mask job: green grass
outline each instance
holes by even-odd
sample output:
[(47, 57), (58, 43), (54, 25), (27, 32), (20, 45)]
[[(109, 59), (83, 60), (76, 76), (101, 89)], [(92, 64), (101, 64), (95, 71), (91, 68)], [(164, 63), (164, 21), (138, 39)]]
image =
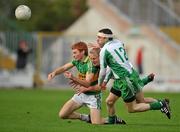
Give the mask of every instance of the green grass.
[[(170, 120), (165, 117), (160, 111), (150, 111), (142, 113), (137, 113), (129, 114), (126, 110), (121, 98), (117, 103), (117, 115), (122, 117), (129, 124), (125, 125), (93, 125), (77, 120), (63, 120), (58, 118), (58, 114), (59, 110), (64, 103), (66, 101), (72, 97), (73, 92), (69, 90), (21, 90), (23, 89), (15, 90), (10, 90), (0, 89), (0, 132), (93, 132), (111, 132), (115, 131), (124, 132), (139, 132), (137, 131), (146, 132), (176, 132), (180, 130), (180, 93), (146, 93), (145, 96), (151, 96), (157, 98), (161, 98), (166, 97), (170, 98), (171, 103), (172, 115), (172, 119)], [(103, 102), (102, 110), (102, 114), (105, 118), (106, 114), (106, 109), (104, 101)], [(79, 112), (89, 113), (87, 108), (83, 108)], [(103, 100), (104, 100), (108, 92), (103, 94)]]

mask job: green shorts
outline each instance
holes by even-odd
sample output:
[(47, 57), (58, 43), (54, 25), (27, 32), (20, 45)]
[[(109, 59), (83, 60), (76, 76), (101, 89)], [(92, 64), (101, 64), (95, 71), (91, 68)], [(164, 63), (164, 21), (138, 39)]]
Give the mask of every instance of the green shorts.
[(127, 102), (132, 102), (135, 98), (136, 93), (140, 92), (142, 88), (143, 85), (138, 73), (134, 70), (133, 71), (129, 76), (128, 76), (122, 79), (115, 79), (113, 86), (114, 89), (119, 90), (121, 91), (121, 95), (124, 101)]

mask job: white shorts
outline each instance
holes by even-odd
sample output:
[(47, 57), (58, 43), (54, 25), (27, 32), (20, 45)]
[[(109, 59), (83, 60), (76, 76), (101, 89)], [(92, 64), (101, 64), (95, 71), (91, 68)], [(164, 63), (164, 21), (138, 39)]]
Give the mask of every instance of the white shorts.
[(102, 109), (101, 108), (101, 92), (100, 94), (92, 95), (88, 95), (83, 93), (79, 94), (81, 95), (75, 94), (74, 95), (72, 98), (72, 100), (81, 105), (84, 105), (90, 108)]

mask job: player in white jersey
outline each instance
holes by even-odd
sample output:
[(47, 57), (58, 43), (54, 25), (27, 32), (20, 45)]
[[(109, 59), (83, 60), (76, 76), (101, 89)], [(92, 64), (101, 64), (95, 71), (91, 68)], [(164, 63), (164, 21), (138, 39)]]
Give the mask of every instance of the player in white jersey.
[(139, 78), (139, 75), (133, 69), (129, 61), (125, 50), (122, 42), (113, 38), (112, 35), (112, 31), (109, 29), (103, 29), (99, 31), (97, 41), (100, 47), (102, 48), (100, 54), (100, 69), (101, 67), (99, 78), (99, 84), (101, 87), (106, 74), (106, 69), (108, 65), (112, 71), (115, 78), (115, 84), (120, 90), (122, 94), (122, 97), (127, 107), (129, 112), (141, 112), (149, 110), (159, 110), (162, 108), (167, 110), (164, 113), (170, 118), (170, 114), (169, 105), (167, 101), (165, 100), (149, 103), (138, 103), (140, 99), (140, 101), (144, 98), (143, 94), (141, 90), (141, 82)]

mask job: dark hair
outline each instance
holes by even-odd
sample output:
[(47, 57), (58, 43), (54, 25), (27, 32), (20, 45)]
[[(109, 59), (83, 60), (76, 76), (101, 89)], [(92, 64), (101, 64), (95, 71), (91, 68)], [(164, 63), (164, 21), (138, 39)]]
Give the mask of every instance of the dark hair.
[(82, 41), (78, 42), (74, 44), (73, 44), (71, 48), (73, 49), (71, 50), (76, 49), (80, 51), (80, 52), (84, 50), (85, 52), (86, 57), (88, 54), (88, 48), (86, 43), (84, 42), (80, 42)]
[[(110, 30), (112, 29), (106, 28), (99, 30), (99, 32), (110, 35), (113, 35), (113, 32)], [(113, 37), (111, 37), (107, 39), (112, 40), (113, 40)]]

